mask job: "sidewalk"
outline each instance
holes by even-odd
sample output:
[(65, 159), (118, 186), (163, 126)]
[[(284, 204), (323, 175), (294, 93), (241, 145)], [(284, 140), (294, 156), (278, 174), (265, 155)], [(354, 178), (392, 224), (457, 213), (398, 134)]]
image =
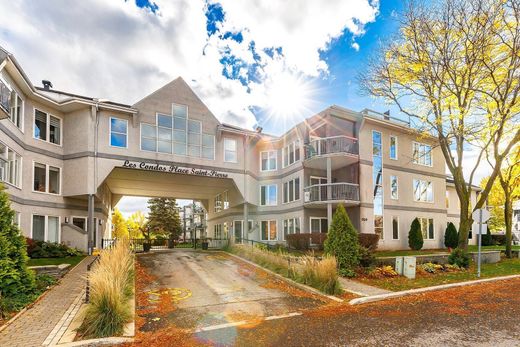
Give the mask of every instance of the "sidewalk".
[(391, 293), (393, 292), (386, 290), (379, 288), (371, 286), (349, 279), (342, 277), (338, 277), (343, 290), (350, 292), (357, 295), (366, 297), (367, 296), (381, 295)]
[(60, 280), (59, 284), (48, 291), (39, 301), (26, 311), (0, 333), (0, 346), (20, 347), (41, 346), (56, 325), (85, 287), (85, 281), (83, 278), (86, 274), (86, 266), (92, 261), (92, 257), (87, 257)]

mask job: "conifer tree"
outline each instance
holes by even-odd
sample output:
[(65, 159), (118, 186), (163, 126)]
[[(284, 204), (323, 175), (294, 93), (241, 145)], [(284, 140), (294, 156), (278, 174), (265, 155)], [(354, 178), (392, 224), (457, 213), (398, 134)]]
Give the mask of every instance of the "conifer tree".
[(15, 214), (11, 208), (9, 198), (2, 185), (0, 183), (0, 302), (0, 307), (9, 307), (5, 302), (31, 294), (34, 289), (35, 283), (35, 279), (34, 275), (27, 267), (28, 258), (26, 242), (19, 229), (13, 222)]
[(327, 239), (325, 240), (324, 247), (325, 253), (331, 255), (335, 256), (342, 275), (350, 276), (354, 275), (354, 268), (359, 265), (360, 257), (359, 243), (357, 230), (353, 226), (343, 205), (339, 204), (334, 214), (333, 219), (328, 232)]
[(446, 229), (445, 234), (445, 238), (444, 243), (447, 248), (457, 248), (458, 244), (458, 234), (457, 230), (455, 226), (452, 222), (449, 222)]
[(178, 238), (182, 231), (178, 208), (176, 203), (176, 199), (168, 198), (151, 198), (148, 202), (148, 206), (150, 211), (148, 215), (148, 226), (152, 233), (165, 235), (172, 240)]
[(420, 223), (418, 219), (419, 218), (415, 218), (412, 223), (411, 226), (409, 233), (408, 238), (409, 247), (413, 250), (420, 250), (423, 246), (424, 242)]

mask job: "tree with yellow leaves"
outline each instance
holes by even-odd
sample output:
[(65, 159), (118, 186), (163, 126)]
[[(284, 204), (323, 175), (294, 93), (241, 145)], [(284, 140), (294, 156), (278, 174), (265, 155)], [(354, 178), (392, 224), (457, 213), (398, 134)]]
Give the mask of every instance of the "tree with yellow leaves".
[[(460, 204), (459, 247), (466, 248), (470, 228), (472, 224), (472, 210), (482, 208), (495, 181), (500, 174), (501, 167), (514, 145), (520, 141), (520, 13), (519, 0), (494, 1), (490, 0), (448, 0), (432, 3), (420, 2), (412, 0), (400, 18), (400, 33), (395, 40), (381, 47), (379, 54), (369, 63), (367, 73), (360, 77), (362, 89), (369, 95), (381, 97), (394, 104), (414, 122), (419, 134), (435, 137), (445, 159), (447, 168), (453, 177)], [(494, 165), (490, 176), (479, 195), (475, 204), (470, 205), (470, 198), (473, 191), (473, 178), (484, 156), (488, 152), (492, 154)], [(465, 154), (471, 149), (477, 150), (477, 161), (471, 168), (469, 177), (464, 177)]]
[(112, 237), (115, 238), (124, 238), (124, 237), (128, 238), (129, 234), (126, 222), (124, 217), (119, 210), (120, 209), (115, 208), (112, 214)]
[(131, 215), (130, 216), (127, 221), (127, 226), (129, 234), (132, 239), (142, 238), (144, 237), (143, 232), (142, 232), (147, 222), (146, 217), (142, 211), (138, 211), (136, 212), (135, 212)]

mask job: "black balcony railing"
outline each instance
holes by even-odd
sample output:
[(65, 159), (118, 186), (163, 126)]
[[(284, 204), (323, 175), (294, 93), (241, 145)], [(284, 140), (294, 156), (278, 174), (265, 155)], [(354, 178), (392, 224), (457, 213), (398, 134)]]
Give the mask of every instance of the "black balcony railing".
[(359, 201), (359, 185), (351, 183), (332, 183), (330, 184), (318, 184), (309, 186), (304, 188), (304, 202), (308, 203), (311, 202), (344, 201)]
[(334, 136), (330, 137), (315, 139), (310, 141), (305, 147), (305, 159), (310, 159), (314, 157), (319, 156), (330, 154), (342, 153), (354, 155), (359, 155), (358, 140), (355, 138), (347, 136)]

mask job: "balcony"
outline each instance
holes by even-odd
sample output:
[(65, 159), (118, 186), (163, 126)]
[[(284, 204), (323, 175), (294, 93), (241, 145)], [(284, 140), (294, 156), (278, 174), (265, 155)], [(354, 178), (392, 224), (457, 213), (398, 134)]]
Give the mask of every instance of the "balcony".
[(304, 204), (307, 206), (311, 206), (315, 207), (324, 206), (328, 203), (336, 204), (341, 203), (347, 206), (354, 206), (359, 205), (360, 198), (359, 195), (359, 185), (357, 184), (340, 182), (339, 183), (323, 184), (316, 184), (304, 188)]
[(312, 140), (307, 144), (305, 146), (305, 159), (304, 164), (306, 167), (320, 169), (326, 168), (326, 159), (331, 158), (332, 170), (345, 166), (347, 166), (358, 161), (359, 157), (358, 139), (347, 136), (334, 136)]

